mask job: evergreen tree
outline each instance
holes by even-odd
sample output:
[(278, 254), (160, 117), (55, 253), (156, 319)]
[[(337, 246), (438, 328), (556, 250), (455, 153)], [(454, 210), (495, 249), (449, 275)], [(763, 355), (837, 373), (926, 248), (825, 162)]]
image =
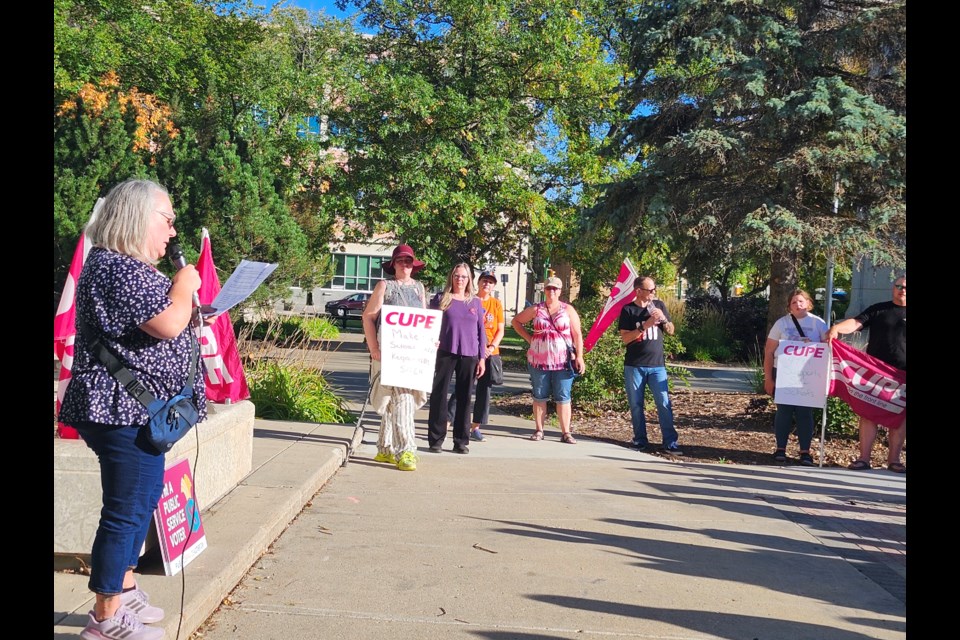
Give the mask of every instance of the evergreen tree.
[(636, 248), (666, 238), (686, 276), (694, 281), (712, 279), (744, 264), (770, 264), (771, 320), (783, 313), (788, 291), (797, 284), (801, 263), (829, 253), (849, 263), (868, 255), (876, 264), (903, 265), (905, 253), (905, 2), (894, 0), (725, 0), (678, 0), (674, 2), (613, 2), (633, 80), (624, 85), (621, 108), (624, 117), (609, 130), (607, 153), (634, 161), (633, 173), (606, 186), (603, 199), (584, 216), (585, 229), (614, 246)]

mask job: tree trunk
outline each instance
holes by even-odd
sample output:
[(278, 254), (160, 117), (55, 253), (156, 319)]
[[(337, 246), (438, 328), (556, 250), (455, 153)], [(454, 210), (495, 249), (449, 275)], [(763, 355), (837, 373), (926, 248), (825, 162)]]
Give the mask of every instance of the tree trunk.
[(771, 270), (769, 302), (767, 324), (768, 332), (776, 320), (789, 312), (789, 302), (788, 297), (790, 293), (797, 286), (797, 252), (776, 252), (773, 257), (771, 263)]

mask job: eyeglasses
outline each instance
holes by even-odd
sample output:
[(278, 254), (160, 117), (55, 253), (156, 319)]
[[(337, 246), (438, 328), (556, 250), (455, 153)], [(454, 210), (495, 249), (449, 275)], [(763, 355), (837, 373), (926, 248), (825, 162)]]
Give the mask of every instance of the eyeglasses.
[(904, 284), (894, 284), (894, 288), (898, 290), (905, 291), (906, 289), (906, 285)]
[(162, 210), (155, 210), (155, 212), (160, 214), (161, 216), (165, 218), (168, 224), (169, 228), (173, 229), (176, 218), (176, 215), (171, 212), (169, 212)]
[(560, 289), (556, 287), (545, 287), (545, 291), (559, 291)]
[(413, 263), (413, 258), (407, 257), (398, 257), (393, 260), (393, 264), (405, 265), (409, 265)]
[(649, 289), (645, 289), (641, 287), (636, 290), (641, 291), (652, 293), (656, 292), (656, 287)]

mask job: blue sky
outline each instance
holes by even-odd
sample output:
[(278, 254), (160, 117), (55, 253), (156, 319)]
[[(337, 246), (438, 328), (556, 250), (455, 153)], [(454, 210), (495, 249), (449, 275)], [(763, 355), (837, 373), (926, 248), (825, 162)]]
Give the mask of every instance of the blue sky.
[[(288, 3), (293, 6), (301, 7), (310, 11), (322, 11), (330, 16), (342, 19), (348, 17), (352, 12), (356, 11), (356, 7), (348, 7), (348, 11), (344, 12), (340, 11), (335, 5), (334, 0), (293, 0)], [(255, 0), (256, 4), (261, 4), (268, 8), (279, 3), (266, 0)]]

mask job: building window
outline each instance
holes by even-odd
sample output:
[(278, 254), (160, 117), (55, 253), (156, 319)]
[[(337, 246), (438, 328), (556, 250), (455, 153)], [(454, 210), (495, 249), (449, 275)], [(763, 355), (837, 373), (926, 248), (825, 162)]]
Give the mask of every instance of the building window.
[(340, 254), (335, 254), (336, 265), (335, 274), (331, 282), (327, 284), (325, 288), (340, 289), (350, 291), (371, 291), (383, 277), (382, 264), (385, 259), (379, 256)]

